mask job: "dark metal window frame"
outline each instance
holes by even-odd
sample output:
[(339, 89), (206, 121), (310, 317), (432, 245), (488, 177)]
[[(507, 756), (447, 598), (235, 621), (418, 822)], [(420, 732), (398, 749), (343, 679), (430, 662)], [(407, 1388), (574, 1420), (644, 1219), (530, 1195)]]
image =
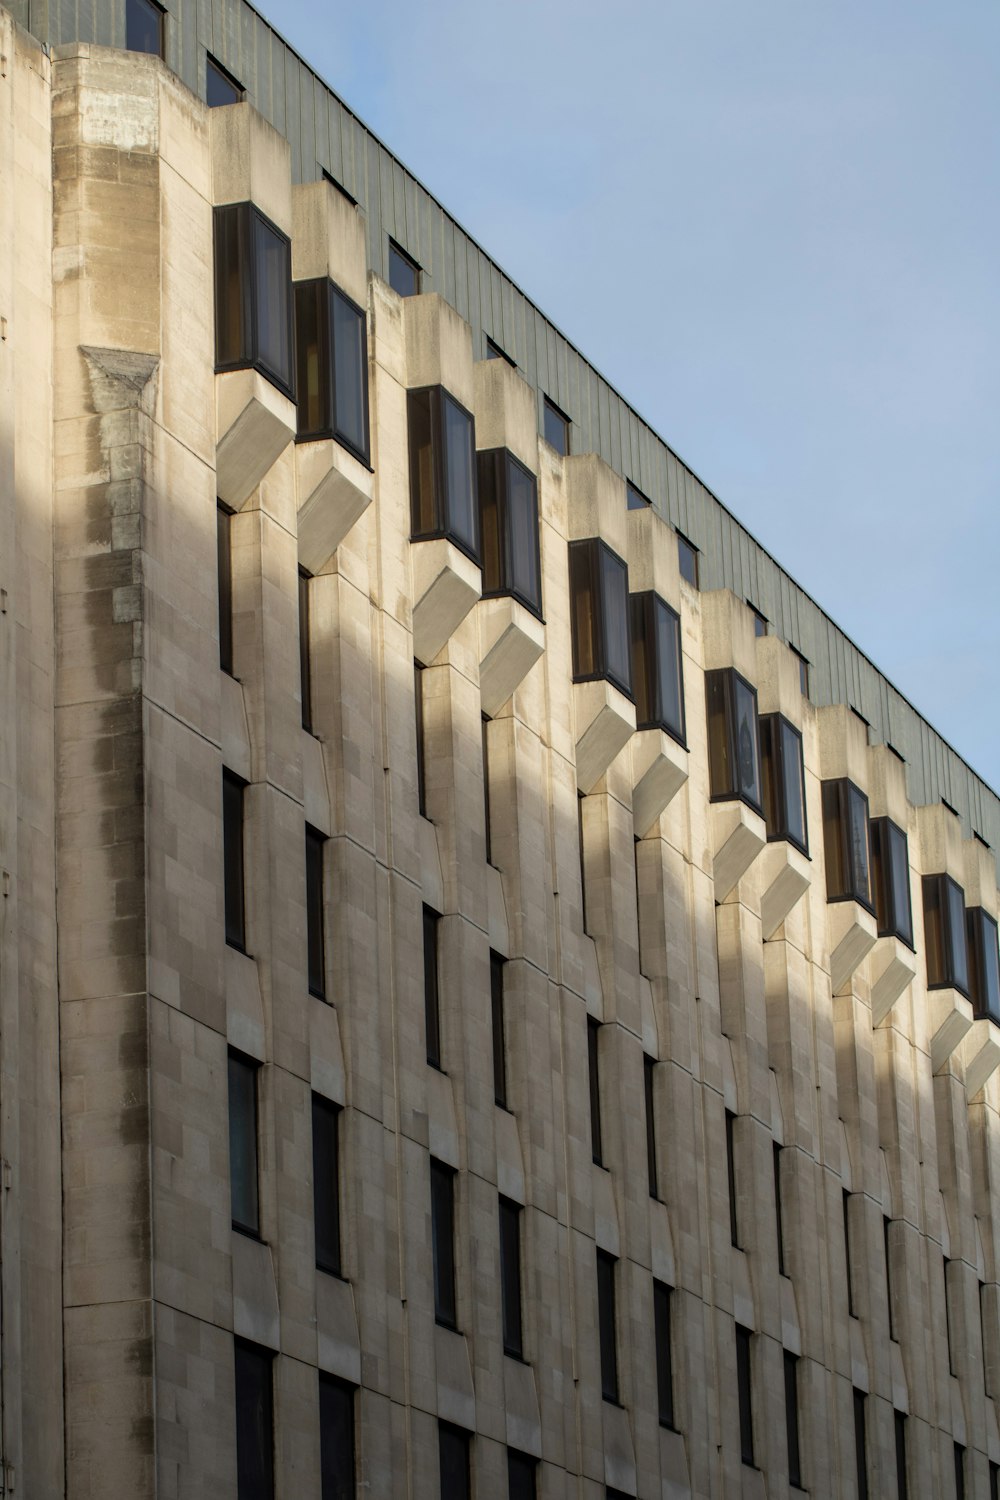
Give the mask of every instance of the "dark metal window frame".
[[(260, 1116), (259, 1083), (261, 1067), (260, 1061), (230, 1046), (227, 1050), (227, 1105), (229, 1132), (231, 1221), (231, 1229), (260, 1241)], [(249, 1081), (252, 1104), (252, 1119), (249, 1136), (242, 1143), (248, 1162), (248, 1188), (252, 1195), (252, 1218), (237, 1218), (235, 1211), (233, 1162), (237, 1154), (234, 1150), (237, 1117), (234, 1113), (234, 1075)]]
[(492, 721), (484, 711), (481, 715), (481, 745), (483, 780), (485, 849), (486, 863), (494, 867), (492, 843), (492, 814), (490, 788), (489, 742), (489, 726)]
[(735, 1129), (736, 1113), (727, 1109), (725, 1113), (725, 1129), (727, 1172), (731, 1242), (733, 1248), (740, 1248), (735, 1153)]
[(315, 1261), (317, 1269), (339, 1278), (342, 1274), (341, 1218), (340, 1205), (340, 1105), (314, 1092), (312, 1096), (312, 1131)]
[[(295, 402), (295, 323), (293, 284), (291, 278), (291, 242), (288, 236), (249, 199), (241, 202), (215, 206), (213, 212), (214, 248), (216, 358), (215, 373), (254, 368), (291, 400)], [(265, 226), (285, 246), (287, 271), (287, 305), (286, 309), (290, 380), (286, 381), (281, 372), (272, 369), (260, 356), (258, 317), (258, 273), (256, 243), (253, 227), (255, 220)], [(220, 362), (218, 355), (220, 325), (218, 288), (220, 271), (219, 266), (218, 227), (224, 216), (234, 216), (237, 227), (237, 268), (240, 296), (240, 331), (241, 357)]]
[[(760, 776), (764, 816), (768, 842), (786, 841), (808, 858), (809, 854), (803, 743), (802, 732), (780, 712), (758, 716), (758, 730), (761, 754), (760, 763)], [(787, 784), (785, 775), (786, 737), (790, 733), (797, 742), (799, 779), (802, 795), (801, 814), (804, 836), (801, 840), (790, 831), (789, 809), (785, 794)]]
[(457, 1306), (457, 1279), (455, 1221), (455, 1190), (457, 1173), (451, 1166), (432, 1157), (430, 1161), (431, 1216), (435, 1322), (454, 1331), (458, 1329)]
[[(908, 841), (906, 832), (886, 816), (869, 820), (872, 863), (871, 870), (879, 937), (894, 937), (915, 952), (912, 910), (912, 898), (909, 875)], [(909, 928), (907, 932), (901, 931), (895, 924), (894, 915), (897, 901), (896, 876), (893, 859), (893, 847), (901, 839), (904, 856), (906, 905), (909, 916)]]
[(426, 763), (423, 676), (425, 669), (424, 664), (414, 658), (414, 705), (416, 744), (416, 771), (418, 811), (421, 817), (427, 818), (426, 787)]
[(306, 891), (308, 992), (318, 999), (327, 1000), (326, 969), (325, 908), (324, 892), (325, 860), (324, 847), (328, 840), (326, 834), (306, 823), (305, 830)]
[[(368, 331), (366, 311), (329, 278), (314, 278), (293, 283), (296, 333), (296, 359), (302, 351), (303, 341), (299, 336), (302, 325), (300, 307), (308, 293), (319, 290), (321, 306), (325, 316), (318, 320), (317, 339), (321, 391), (325, 392), (326, 421), (316, 428), (305, 428), (303, 416), (304, 391), (301, 370), (297, 371), (298, 402), (297, 443), (328, 439), (336, 442), (354, 456), (371, 472), (370, 453), (371, 445), (368, 364)], [(360, 447), (339, 427), (336, 372), (336, 338), (333, 312), (335, 298), (339, 298), (359, 318), (362, 335), (361, 390), (363, 410), (364, 446)]]
[[(632, 692), (637, 710), (637, 729), (661, 729), (683, 748), (687, 749), (681, 621), (680, 614), (652, 590), (629, 594), (632, 670)], [(656, 627), (657, 610), (663, 610), (674, 623), (676, 650), (673, 666), (676, 672), (676, 681), (679, 723), (670, 723), (665, 712), (661, 690), (664, 665), (660, 660), (658, 631)], [(640, 675), (637, 659), (642, 652), (646, 671)]]
[[(481, 568), (481, 544), (474, 415), (445, 387), (439, 384), (410, 389), (407, 394), (408, 464), (409, 468), (411, 541), (418, 542), (446, 538)], [(451, 402), (471, 423), (471, 479), (473, 490), (471, 510), (475, 540), (473, 546), (458, 535), (452, 524), (452, 502), (448, 480), (446, 419), (446, 402)], [(414, 447), (412, 407), (414, 398), (429, 397), (429, 409), (434, 499), (434, 523), (430, 528), (421, 529), (417, 509), (418, 488)]]
[(473, 1437), (467, 1430), (438, 1419), (439, 1483), (441, 1500), (471, 1500), (471, 1448)]
[[(568, 456), (571, 451), (571, 435), (572, 419), (547, 395), (543, 393), (543, 413), (542, 438), (561, 456)], [(549, 428), (550, 418), (561, 424), (562, 438), (563, 445), (553, 442), (549, 434)]]
[[(126, 50), (137, 52), (142, 55), (153, 55), (163, 59), (165, 55), (165, 27), (166, 9), (155, 0), (126, 0), (125, 7), (126, 39)], [(145, 47), (137, 48), (131, 45), (128, 34), (129, 30), (130, 12), (137, 6), (141, 13), (148, 16), (158, 27), (158, 46), (154, 52)]]
[(521, 1232), (523, 1207), (515, 1201), (501, 1195), (499, 1199), (500, 1267), (502, 1330), (504, 1354), (519, 1360), (524, 1361)]
[(866, 1414), (867, 1394), (857, 1388), (853, 1388), (853, 1404), (854, 1418), (857, 1500), (869, 1500), (869, 1494), (867, 1464)]
[(848, 1315), (853, 1318), (857, 1317), (854, 1295), (852, 1250), (851, 1246), (850, 1201), (853, 1195), (848, 1189), (842, 1188), (842, 1202), (845, 1260), (845, 1270), (848, 1305)]
[(538, 1460), (533, 1456), (508, 1447), (507, 1452), (508, 1500), (536, 1500), (537, 1492), (537, 1478)]
[(299, 564), (298, 571), (298, 621), (301, 715), (302, 728), (313, 734), (312, 699), (312, 674), (310, 584), (313, 576)]
[[(421, 281), (423, 268), (417, 260), (390, 236), (388, 236), (387, 277), (390, 287), (399, 295), (405, 297), (419, 295), (421, 290)], [(397, 259), (413, 273), (413, 291), (402, 291), (396, 287), (393, 281), (394, 259)]]
[[(855, 901), (875, 916), (875, 906), (872, 894), (872, 867), (869, 801), (867, 795), (848, 777), (827, 780), (822, 783), (824, 849), (826, 861), (827, 899), (829, 905), (844, 901)], [(862, 893), (860, 872), (855, 866), (852, 842), (849, 836), (850, 818), (848, 810), (852, 799), (860, 799), (864, 807), (867, 843), (867, 893)], [(837, 836), (839, 840), (839, 853), (847, 888), (835, 891), (831, 890), (831, 862), (833, 855), (827, 836), (828, 825), (834, 822), (837, 826)]]
[[(706, 708), (707, 713), (711, 694), (717, 684), (722, 686), (727, 756), (732, 773), (730, 786), (710, 791), (711, 803), (740, 800), (763, 818), (763, 805), (758, 698), (756, 687), (733, 667), (708, 670), (705, 674)], [(738, 786), (739, 776), (738, 716), (736, 710), (736, 686), (739, 682), (752, 696), (754, 709), (755, 761), (758, 787), (761, 791), (760, 800), (756, 801)], [(709, 725), (709, 756), (711, 781), (711, 730)]]
[[(969, 989), (970, 974), (964, 890), (951, 875), (941, 873), (922, 876), (922, 889), (925, 930), (925, 947), (927, 955), (927, 990), (954, 988), (966, 998), (970, 998)], [(927, 939), (927, 931), (931, 924), (928, 908), (928, 899), (935, 890), (941, 916), (941, 972), (932, 978), (931, 965), (931, 946)], [(957, 933), (953, 922), (951, 904), (945, 897), (948, 891), (957, 891), (961, 900), (963, 919)], [(960, 984), (956, 961), (958, 954), (956, 946), (959, 942), (965, 951), (966, 967), (966, 982)]]
[(619, 1405), (619, 1376), (618, 1363), (615, 1270), (618, 1258), (597, 1247), (596, 1254), (598, 1317), (602, 1393), (603, 1399), (615, 1405)]
[(787, 1276), (784, 1236), (784, 1225), (781, 1158), (782, 1158), (783, 1146), (776, 1141), (772, 1143), (772, 1157), (775, 1203), (776, 1234), (779, 1272), (780, 1276)]
[(208, 93), (208, 81), (210, 70), (214, 70), (222, 82), (229, 85), (237, 95), (236, 100), (226, 101), (226, 105), (212, 105), (208, 107), (227, 107), (233, 103), (243, 102), (246, 97), (246, 89), (239, 79), (212, 54), (206, 51), (206, 101)]
[(897, 1490), (897, 1500), (908, 1500), (907, 1446), (906, 1433), (907, 1414), (895, 1408), (894, 1413), (895, 1458)]
[(989, 957), (993, 960), (992, 973), (995, 978), (998, 974), (998, 923), (984, 907), (966, 908), (967, 932), (967, 948), (970, 996), (977, 1019), (985, 1018), (1000, 1026), (1000, 994), (996, 995), (992, 1007), (988, 996), (990, 964)]
[[(477, 498), (479, 513), (479, 545), (483, 575), (482, 597), (513, 597), (539, 619), (543, 620), (541, 594), (542, 586), (540, 548), (540, 533), (537, 478), (528, 467), (506, 448), (477, 450), (476, 459), (477, 479)], [(534, 518), (533, 532), (534, 548), (533, 564), (538, 585), (538, 596), (534, 598), (515, 586), (514, 578), (516, 570), (510, 521), (510, 477), (512, 468), (516, 468), (530, 481)], [(497, 515), (499, 579), (488, 579), (484, 544), (484, 506), (491, 487), (495, 500)]]
[(898, 1342), (895, 1320), (890, 1238), (891, 1234), (891, 1220), (889, 1216), (883, 1214), (883, 1240), (887, 1309), (890, 1342)]
[[(571, 602), (571, 622), (574, 683), (608, 680), (632, 701), (632, 681), (625, 682), (608, 667), (608, 625), (601, 558), (605, 554), (619, 567), (624, 570), (626, 617), (624, 623), (625, 634), (629, 644), (629, 672), (631, 676), (631, 628), (629, 615), (628, 564), (601, 537), (570, 541), (568, 548)], [(592, 645), (595, 667), (591, 672), (578, 671), (581, 643), (577, 639), (576, 611), (574, 605), (574, 574), (578, 566), (573, 559), (586, 557), (592, 598)]]

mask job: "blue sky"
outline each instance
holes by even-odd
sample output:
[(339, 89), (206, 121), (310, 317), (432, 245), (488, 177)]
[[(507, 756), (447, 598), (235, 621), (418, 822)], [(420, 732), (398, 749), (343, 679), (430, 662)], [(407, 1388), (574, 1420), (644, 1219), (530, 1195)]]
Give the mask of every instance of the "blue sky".
[(384, 0), (319, 8), (294, 0), (269, 8), (264, 13), (986, 779), (1000, 788), (1000, 275), (1000, 9), (995, 0), (867, 0), (684, 0), (618, 0), (614, 3), (509, 0), (503, 7), (430, 0), (419, 6)]

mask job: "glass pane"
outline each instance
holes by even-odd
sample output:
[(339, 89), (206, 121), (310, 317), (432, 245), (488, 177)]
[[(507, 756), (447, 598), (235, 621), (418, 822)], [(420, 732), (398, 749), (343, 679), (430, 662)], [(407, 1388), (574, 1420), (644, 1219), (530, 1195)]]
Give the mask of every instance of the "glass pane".
[(446, 488), (448, 510), (447, 531), (465, 547), (478, 558), (476, 515), (474, 428), (472, 419), (446, 392), (442, 392), (444, 429)]
[(681, 670), (680, 619), (659, 597), (654, 597), (653, 606), (655, 627), (656, 659), (657, 719), (674, 737), (683, 742), (684, 736), (684, 720)]
[(520, 1207), (512, 1201), (501, 1198), (500, 1205), (501, 1299), (503, 1340), (505, 1353), (522, 1356), (522, 1328), (520, 1250)]
[(431, 1174), (432, 1240), (436, 1320), (450, 1327), (456, 1326), (456, 1311), (454, 1243), (454, 1174), (450, 1168), (432, 1160)]
[(761, 807), (756, 694), (742, 679), (734, 675), (733, 682), (735, 739), (736, 745), (737, 789), (740, 796), (757, 808)]
[(628, 577), (626, 564), (603, 546), (601, 552), (602, 604), (604, 630), (605, 671), (607, 676), (626, 692), (631, 691), (630, 637), (628, 603)]
[(310, 994), (325, 999), (325, 953), (323, 871), (324, 861), (323, 856), (324, 836), (313, 829), (307, 827), (305, 838), (306, 873), (307, 937), (308, 982)]
[(246, 942), (244, 851), (244, 784), (227, 771), (223, 773), (223, 834), (225, 934), (227, 943), (242, 950)]
[(924, 937), (927, 965), (927, 981), (930, 988), (948, 983), (945, 962), (944, 919), (942, 892), (943, 876), (924, 876), (922, 883), (924, 914)]
[(269, 1351), (236, 1340), (234, 1354), (237, 1461), (237, 1494), (259, 1500), (274, 1500), (273, 1453), (272, 1356)]
[(508, 1449), (508, 1500), (536, 1500), (536, 1473), (537, 1461), (530, 1456)]
[(320, 1375), (321, 1500), (355, 1500), (354, 1411), (354, 1388), (326, 1375)]
[(706, 671), (705, 678), (711, 796), (716, 799), (730, 798), (738, 795), (733, 761), (730, 728), (731, 709), (730, 696), (731, 674), (725, 669)]
[(828, 900), (838, 900), (849, 894), (846, 861), (846, 846), (842, 808), (845, 783), (840, 781), (825, 781), (822, 787), (823, 830)]
[(231, 1196), (232, 1225), (256, 1234), (259, 1229), (257, 1151), (256, 1066), (231, 1052), (228, 1059), (228, 1094)]
[(782, 813), (782, 802), (779, 789), (780, 745), (778, 730), (778, 715), (771, 714), (760, 717), (758, 722), (761, 757), (761, 772), (764, 818), (769, 839), (779, 839), (784, 836), (785, 831)]
[(634, 486), (631, 482), (627, 482), (626, 488), (627, 506), (627, 510), (636, 510), (645, 509), (650, 506), (650, 502), (646, 496)]
[(891, 886), (892, 919), (894, 932), (901, 939), (912, 946), (913, 937), (907, 838), (905, 833), (893, 823), (887, 823), (888, 845), (888, 861)]
[(618, 1402), (618, 1386), (614, 1274), (615, 1259), (600, 1249), (597, 1253), (597, 1269), (599, 1325), (602, 1383), (602, 1393), (605, 1399)]
[(369, 451), (367, 412), (367, 345), (365, 316), (335, 289), (330, 287), (333, 343), (333, 376), (336, 436), (354, 450), (367, 464)]
[(400, 296), (407, 297), (416, 295), (419, 290), (419, 269), (416, 263), (390, 240), (389, 249), (389, 284)]
[(508, 453), (506, 462), (507, 540), (511, 591), (537, 612), (541, 610), (541, 599), (539, 569), (539, 541), (536, 484), (534, 476), (521, 464)]
[(802, 849), (806, 848), (806, 829), (804, 795), (803, 751), (801, 737), (787, 721), (780, 720), (782, 796), (785, 830), (788, 838)]
[(505, 592), (506, 582), (502, 558), (500, 523), (500, 509), (503, 479), (502, 474), (503, 450), (480, 451), (477, 455), (477, 480), (480, 521), (480, 539), (484, 594), (498, 594)]
[(506, 1056), (504, 1014), (504, 960), (500, 955), (491, 952), (491, 990), (493, 1065), (495, 1100), (497, 1104), (506, 1107), (507, 1101)]
[(964, 993), (968, 993), (969, 983), (964, 894), (954, 881), (947, 879), (946, 886), (948, 965), (953, 985)]
[(650, 629), (650, 593), (629, 595), (631, 638), (631, 665), (633, 692), (636, 708), (637, 727), (641, 729), (653, 725), (656, 719), (656, 712), (653, 657), (656, 643), (649, 639)]
[(437, 484), (438, 463), (434, 439), (435, 419), (437, 411), (438, 390), (428, 389), (408, 392), (408, 425), (410, 468), (411, 512), (411, 531), (414, 539), (435, 534), (440, 530)]
[(458, 1429), (439, 1423), (440, 1494), (443, 1500), (469, 1500), (470, 1493), (469, 1480), (469, 1448), (467, 1435)]
[(152, 3), (152, 0), (126, 0), (126, 49), (158, 56), (162, 56), (162, 37), (163, 13), (159, 6)]
[(255, 299), (257, 346), (256, 361), (288, 389), (292, 384), (290, 312), (291, 281), (290, 248), (287, 240), (255, 213), (253, 220), (255, 271), (254, 295)]
[(327, 1272), (340, 1275), (340, 1243), (338, 1132), (338, 1113), (336, 1105), (314, 1094), (312, 1102), (313, 1191), (314, 1203), (315, 1257), (317, 1267)]
[(251, 355), (244, 336), (245, 222), (246, 205), (229, 205), (214, 209), (215, 313), (216, 341), (216, 365), (222, 367), (248, 361)]
[(850, 876), (849, 893), (865, 905), (872, 907), (868, 818), (868, 802), (864, 794), (851, 783), (846, 785), (848, 857)]
[(325, 302), (327, 282), (322, 281), (296, 283), (295, 291), (298, 417), (298, 436), (303, 437), (324, 434), (330, 430), (332, 422), (330, 403), (328, 331)]
[(594, 568), (596, 543), (591, 541), (569, 543), (573, 671), (574, 679), (588, 678), (597, 672), (595, 587)]
[(678, 560), (681, 577), (696, 589), (699, 585), (698, 566), (698, 553), (696, 548), (685, 538), (678, 534)]
[(998, 955), (998, 933), (997, 924), (984, 911), (981, 918), (982, 924), (981, 933), (982, 943), (981, 1006), (983, 1010), (991, 1019), (1000, 1024), (1000, 955)]
[(225, 106), (241, 101), (243, 95), (242, 88), (214, 59), (209, 56), (206, 63), (206, 102), (210, 108)]
[(564, 456), (569, 453), (569, 433), (567, 419), (546, 399), (544, 405), (544, 438), (558, 453)]

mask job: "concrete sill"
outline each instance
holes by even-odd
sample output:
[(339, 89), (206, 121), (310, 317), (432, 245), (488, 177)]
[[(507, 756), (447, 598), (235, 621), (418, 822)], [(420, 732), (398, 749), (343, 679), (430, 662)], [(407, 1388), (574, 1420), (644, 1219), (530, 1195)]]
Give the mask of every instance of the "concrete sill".
[(576, 768), (578, 789), (586, 794), (592, 790), (635, 731), (636, 720), (634, 704), (606, 678), (572, 684), (576, 729)]
[(294, 439), (297, 417), (295, 405), (255, 369), (223, 372), (215, 376), (217, 495), (229, 506), (238, 511), (260, 483), (287, 445)]
[(766, 843), (766, 830), (763, 817), (741, 801), (734, 800), (712, 804), (709, 810), (713, 858), (714, 895), (717, 903), (724, 901), (736, 887)]
[(480, 684), (482, 707), (487, 716), (493, 717), (511, 696), (543, 653), (545, 645), (545, 626), (532, 612), (510, 595), (480, 600), (476, 608), (479, 632)]
[(874, 946), (877, 939), (876, 917), (858, 902), (849, 900), (828, 904), (828, 926), (831, 961), (831, 978), (833, 995), (846, 991), (854, 974)]
[(481, 593), (481, 575), (479, 566), (446, 537), (411, 543), (410, 550), (413, 608), (413, 647), (416, 660), (427, 664), (433, 661), (478, 601)]
[(295, 453), (295, 472), (299, 563), (311, 573), (319, 573), (326, 567), (340, 543), (371, 503), (373, 491), (373, 473), (341, 445), (330, 438), (296, 445)]
[(647, 833), (688, 779), (688, 751), (661, 729), (647, 729), (636, 732), (631, 741), (633, 791), (633, 819), (635, 835), (641, 838)]

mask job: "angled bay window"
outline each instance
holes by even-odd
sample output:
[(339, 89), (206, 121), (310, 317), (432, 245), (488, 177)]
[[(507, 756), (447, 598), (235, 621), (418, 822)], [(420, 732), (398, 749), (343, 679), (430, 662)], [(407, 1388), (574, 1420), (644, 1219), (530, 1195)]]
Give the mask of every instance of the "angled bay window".
[(1000, 963), (998, 959), (998, 924), (984, 908), (978, 907), (967, 910), (967, 929), (969, 964), (970, 994), (977, 1018), (988, 1018), (1000, 1026)]
[(477, 454), (478, 486), (484, 596), (512, 595), (541, 618), (541, 593), (537, 488), (535, 476), (506, 449), (483, 450)]
[(478, 564), (480, 557), (473, 416), (441, 386), (408, 391), (408, 420), (411, 504), (411, 539), (415, 541), (447, 536)]
[(574, 682), (606, 678), (631, 697), (632, 687), (627, 565), (601, 540), (594, 538), (569, 543), (573, 674)]
[(679, 615), (652, 591), (630, 595), (632, 676), (638, 729), (662, 729), (684, 747), (685, 743), (685, 724)]
[(370, 459), (367, 332), (365, 312), (327, 278), (295, 283), (295, 312), (298, 406), (298, 441), (331, 438), (345, 447), (367, 466)]
[(732, 668), (706, 671), (705, 679), (708, 725), (711, 801), (741, 799), (758, 813), (762, 812), (758, 717), (756, 689)]
[(789, 721), (779, 714), (761, 716), (759, 721), (764, 812), (768, 841), (786, 840), (806, 855), (808, 850), (805, 804), (802, 735)]
[(824, 839), (828, 901), (854, 900), (873, 913), (868, 799), (856, 785), (845, 778), (823, 782), (822, 793)]
[(216, 372), (248, 368), (256, 369), (286, 394), (294, 399), (292, 283), (289, 239), (249, 201), (214, 208)]
[(969, 970), (964, 891), (951, 877), (942, 874), (922, 877), (928, 989), (955, 988), (964, 996), (969, 997)]
[(914, 947), (909, 872), (907, 837), (904, 831), (886, 817), (871, 820), (872, 875), (879, 936), (891, 936), (899, 939), (912, 949)]

